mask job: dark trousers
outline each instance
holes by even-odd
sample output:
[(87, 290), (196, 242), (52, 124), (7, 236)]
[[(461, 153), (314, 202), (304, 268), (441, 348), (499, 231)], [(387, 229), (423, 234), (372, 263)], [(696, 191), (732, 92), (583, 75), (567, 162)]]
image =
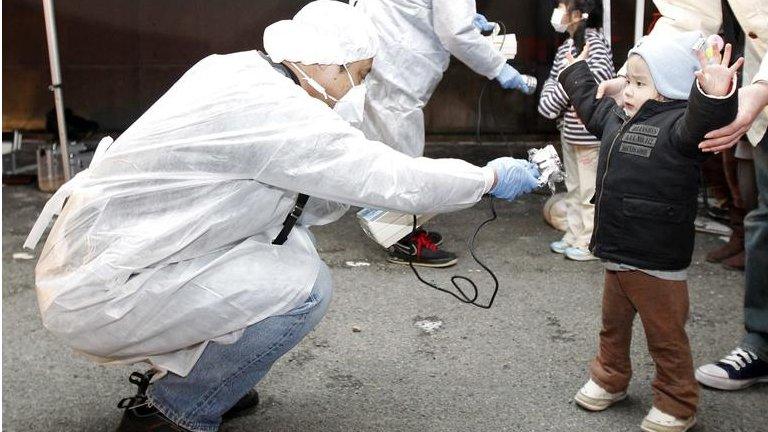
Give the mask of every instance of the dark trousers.
[(758, 191), (758, 206), (748, 214), (744, 222), (745, 232), (746, 263), (745, 272), (745, 287), (744, 320), (747, 333), (742, 343), (743, 346), (752, 350), (763, 360), (768, 361), (768, 132), (754, 150), (755, 175)]

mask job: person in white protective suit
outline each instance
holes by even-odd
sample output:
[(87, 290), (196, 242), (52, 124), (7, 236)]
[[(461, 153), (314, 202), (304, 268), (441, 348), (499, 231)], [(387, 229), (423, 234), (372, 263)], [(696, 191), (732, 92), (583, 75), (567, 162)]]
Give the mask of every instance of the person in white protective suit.
[(192, 67), (116, 141), (102, 140), (90, 167), (62, 187), (47, 204), (24, 246), (34, 248), (54, 214), (59, 215), (42, 250), (36, 270), (36, 289), (44, 326), (77, 352), (101, 363), (150, 363), (150, 373), (130, 376), (140, 392), (118, 404), (125, 410), (119, 431), (217, 431), (222, 419), (257, 403), (254, 388), (274, 362), (302, 339), (321, 319), (331, 298), (331, 274), (316, 252), (308, 227), (335, 221), (352, 205), (415, 213), (456, 211), (474, 205), (486, 192), (510, 200), (535, 188), (539, 170), (526, 161), (500, 157), (481, 168), (459, 160), (414, 158), (369, 139), (347, 122), (361, 116), (366, 91), (363, 82), (377, 49), (378, 39), (367, 16), (345, 3), (320, 0), (307, 4), (294, 18), (271, 24), (264, 32), (265, 55), (257, 51), (208, 56)]
[[(425, 142), (424, 108), (441, 80), (452, 55), (478, 74), (497, 81), (504, 89), (517, 89), (529, 94), (534, 92), (535, 86), (509, 64), (499, 51), (479, 32), (492, 30), (493, 26), (484, 16), (477, 14), (475, 0), (348, 0), (354, 5), (364, 11), (370, 18), (381, 39), (381, 45), (371, 71), (366, 80), (368, 91), (362, 129), (368, 139), (380, 141), (408, 155), (416, 157), (423, 155)], [(457, 263), (456, 254), (437, 248), (443, 237), (437, 232), (427, 232), (421, 229), (390, 247), (387, 256), (390, 262), (405, 264), (411, 261), (415, 264), (432, 267), (445, 267)], [(430, 248), (416, 248), (414, 244), (428, 244)]]

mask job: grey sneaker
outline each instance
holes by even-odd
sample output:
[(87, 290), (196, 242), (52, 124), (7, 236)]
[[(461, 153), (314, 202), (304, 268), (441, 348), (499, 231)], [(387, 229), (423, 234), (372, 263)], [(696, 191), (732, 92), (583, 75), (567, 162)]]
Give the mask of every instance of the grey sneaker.
[(549, 246), (551, 251), (558, 254), (564, 254), (565, 252), (570, 246), (568, 243), (563, 240), (559, 240), (559, 241), (552, 242)]
[(588, 250), (583, 248), (575, 247), (570, 247), (565, 250), (565, 254), (566, 258), (576, 261), (588, 261), (597, 260), (600, 259), (596, 257)]

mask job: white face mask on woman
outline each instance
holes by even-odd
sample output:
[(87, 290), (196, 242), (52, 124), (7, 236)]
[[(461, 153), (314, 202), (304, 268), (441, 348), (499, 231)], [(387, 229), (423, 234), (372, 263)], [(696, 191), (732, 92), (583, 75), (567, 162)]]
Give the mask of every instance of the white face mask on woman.
[(580, 19), (566, 23), (562, 22), (566, 14), (566, 9), (563, 7), (559, 7), (554, 9), (551, 17), (550, 22), (552, 26), (556, 32), (563, 33), (567, 31), (569, 25), (575, 22), (579, 22), (585, 20), (589, 17), (589, 13), (582, 13)]
[(550, 22), (555, 31), (559, 33), (564, 33), (567, 29), (567, 24), (563, 24), (562, 22), (566, 12), (564, 8), (558, 8), (554, 9), (551, 17)]
[(352, 77), (345, 64), (343, 66), (352, 85), (351, 89), (343, 96), (339, 100), (328, 94), (324, 87), (315, 80), (307, 75), (297, 64), (296, 67), (307, 83), (325, 98), (335, 102), (333, 109), (338, 114), (346, 121), (353, 125), (361, 123), (364, 115), (364, 106), (367, 89), (365, 83), (356, 86)]

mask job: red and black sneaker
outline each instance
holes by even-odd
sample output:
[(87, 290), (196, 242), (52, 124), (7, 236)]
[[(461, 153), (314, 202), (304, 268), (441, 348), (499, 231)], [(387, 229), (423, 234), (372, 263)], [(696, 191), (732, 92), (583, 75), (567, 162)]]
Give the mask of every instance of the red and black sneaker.
[(422, 228), (417, 228), (414, 232), (410, 233), (401, 239), (400, 239), (398, 243), (405, 243), (409, 242), (412, 237), (418, 236), (424, 233), (427, 235), (429, 241), (436, 246), (440, 246), (443, 242), (443, 236), (439, 232), (433, 231), (428, 231)]
[[(423, 232), (427, 235), (428, 239), (436, 246), (440, 246), (443, 241), (443, 236), (439, 233), (435, 231), (427, 231), (422, 228), (418, 228), (415, 232), (416, 235)], [(410, 238), (414, 234), (409, 234), (400, 241), (404, 241)]]
[(457, 256), (453, 253), (438, 249), (438, 244), (442, 242), (442, 237), (439, 233), (429, 232), (419, 229), (405, 237), (389, 248), (388, 262), (407, 265), (411, 262), (416, 266), (433, 267), (448, 267), (457, 264)]

